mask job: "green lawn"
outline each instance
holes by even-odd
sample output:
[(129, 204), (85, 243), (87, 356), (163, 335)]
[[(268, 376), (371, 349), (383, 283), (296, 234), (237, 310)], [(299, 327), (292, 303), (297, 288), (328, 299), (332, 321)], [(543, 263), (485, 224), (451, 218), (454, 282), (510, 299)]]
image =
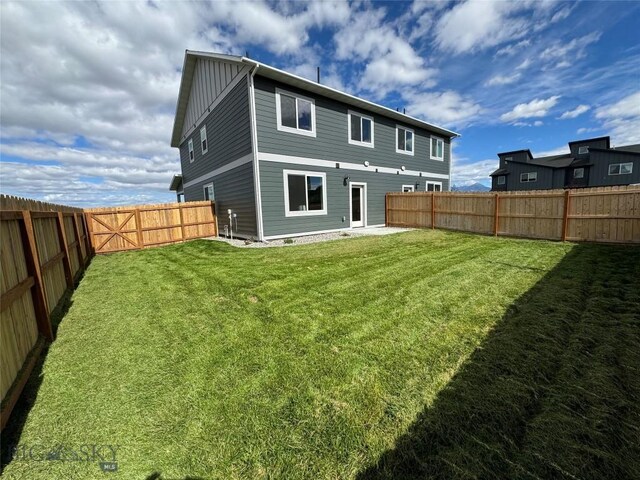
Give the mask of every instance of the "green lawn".
[(308, 479), (369, 478), (640, 478), (640, 248), (503, 239), (435, 231), (418, 231), (390, 236), (355, 238), (320, 244), (273, 249), (236, 249), (220, 242), (200, 241), (143, 251), (95, 257), (75, 294), (42, 369), (42, 382), (19, 439), (20, 445), (77, 448), (84, 444), (117, 444), (118, 472), (102, 474), (97, 462), (14, 460), (4, 469), (6, 478), (115, 478), (132, 479), (239, 478)]

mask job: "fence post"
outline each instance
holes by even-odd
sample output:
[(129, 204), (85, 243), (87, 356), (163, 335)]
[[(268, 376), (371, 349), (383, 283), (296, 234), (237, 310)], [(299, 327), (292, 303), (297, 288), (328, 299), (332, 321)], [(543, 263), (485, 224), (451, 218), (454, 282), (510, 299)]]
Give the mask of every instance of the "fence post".
[(85, 225), (87, 229), (88, 237), (88, 258), (93, 251), (94, 253), (95, 245), (95, 236), (93, 232), (92, 217), (92, 212), (85, 212)]
[(495, 209), (494, 214), (494, 236), (498, 236), (499, 228), (499, 193), (496, 193), (494, 198), (495, 206), (494, 204)]
[(568, 224), (568, 217), (570, 198), (570, 189), (566, 189), (564, 196), (564, 210), (563, 214), (562, 235), (562, 241), (566, 241), (567, 236)]
[(77, 247), (78, 258), (79, 268), (79, 272), (84, 271), (85, 267), (85, 258), (82, 253), (80, 230), (78, 222), (77, 212), (73, 212), (73, 225), (77, 243), (76, 247)]
[(138, 248), (142, 249), (144, 245), (143, 239), (143, 235), (141, 221), (140, 212), (139, 208), (136, 208), (135, 211), (136, 231), (138, 244)]
[(385, 196), (385, 226), (389, 227), (389, 218), (388, 220), (389, 214), (389, 193), (386, 193)]
[(436, 211), (435, 210), (435, 190), (431, 195), (431, 217), (432, 229), (435, 229), (435, 215)]
[(180, 202), (178, 205), (180, 222), (181, 230), (181, 241), (185, 242), (185, 229), (183, 215), (182, 205)]
[(22, 240), (24, 248), (25, 259), (29, 273), (34, 279), (34, 284), (32, 288), (32, 296), (38, 329), (41, 334), (49, 341), (53, 341), (54, 337), (50, 319), (47, 299), (44, 293), (40, 261), (38, 254), (31, 212), (23, 209), (22, 214), (23, 219)]
[(62, 259), (67, 285), (69, 288), (73, 288), (74, 284), (68, 247), (66, 239), (66, 233), (65, 229), (63, 213), (59, 210), (57, 213), (57, 221), (58, 239), (64, 253), (64, 255)]

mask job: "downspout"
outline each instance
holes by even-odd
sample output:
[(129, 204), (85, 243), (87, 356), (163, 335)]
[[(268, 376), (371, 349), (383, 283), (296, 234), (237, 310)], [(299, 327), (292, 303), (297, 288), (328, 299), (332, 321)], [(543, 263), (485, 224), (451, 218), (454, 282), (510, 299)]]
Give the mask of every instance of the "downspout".
[(263, 242), (264, 238), (262, 211), (260, 181), (260, 175), (258, 153), (257, 120), (256, 117), (255, 96), (254, 77), (261, 64), (243, 58), (243, 61), (249, 62), (253, 64), (251, 73), (248, 77), (250, 97), (250, 106), (252, 143), (254, 178), (254, 192), (256, 207), (256, 225), (258, 237), (258, 241)]

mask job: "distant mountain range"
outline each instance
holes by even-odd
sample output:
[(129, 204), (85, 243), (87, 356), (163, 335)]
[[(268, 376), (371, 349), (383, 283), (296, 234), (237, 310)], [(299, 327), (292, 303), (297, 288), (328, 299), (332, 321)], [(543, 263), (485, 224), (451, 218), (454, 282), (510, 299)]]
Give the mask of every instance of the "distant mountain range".
[(491, 190), (490, 188), (478, 182), (468, 185), (453, 185), (451, 189), (452, 191), (469, 192), (486, 192)]

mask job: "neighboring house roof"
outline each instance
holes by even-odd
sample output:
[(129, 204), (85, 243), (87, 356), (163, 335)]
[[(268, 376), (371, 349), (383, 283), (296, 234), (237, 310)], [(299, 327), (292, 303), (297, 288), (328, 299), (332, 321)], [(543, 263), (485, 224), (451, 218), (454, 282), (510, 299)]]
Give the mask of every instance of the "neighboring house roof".
[(265, 77), (320, 95), (393, 119), (408, 125), (427, 129), (436, 133), (450, 138), (460, 136), (458, 133), (432, 124), (389, 108), (354, 96), (270, 66), (246, 57), (205, 52), (186, 50), (178, 99), (176, 109), (171, 145), (177, 147), (179, 143), (190, 94), (197, 58), (206, 58), (250, 67), (255, 70), (256, 74)]
[(492, 176), (496, 176), (509, 175), (510, 173), (507, 169), (501, 168), (499, 168), (489, 175)]
[(182, 185), (183, 181), (182, 176), (181, 174), (175, 174), (172, 179), (169, 187), (170, 191), (178, 191), (182, 190)]
[(628, 145), (614, 148), (615, 151), (629, 152), (636, 153), (640, 153), (640, 144), (634, 144), (632, 145)]
[(599, 137), (581, 140), (573, 141), (568, 143), (569, 146), (576, 144), (579, 144), (591, 142), (603, 140), (606, 140), (606, 148), (609, 149), (610, 147), (610, 137), (608, 136), (602, 136), (604, 137)]

